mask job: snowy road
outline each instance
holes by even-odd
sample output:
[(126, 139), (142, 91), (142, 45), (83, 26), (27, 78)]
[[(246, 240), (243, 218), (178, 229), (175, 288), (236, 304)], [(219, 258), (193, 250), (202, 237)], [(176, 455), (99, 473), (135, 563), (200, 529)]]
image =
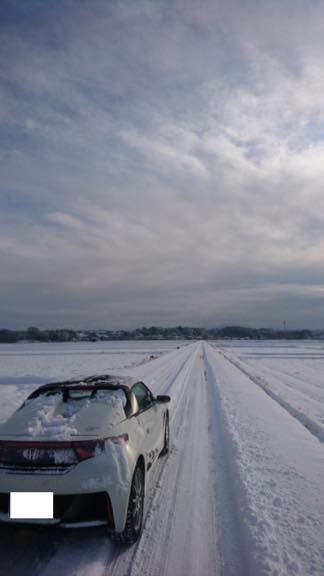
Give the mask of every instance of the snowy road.
[[(265, 391), (261, 377), (270, 373), (268, 368), (246, 366), (235, 350), (225, 350), (218, 346), (200, 342), (166, 352), (157, 358), (123, 371), (143, 377), (154, 392), (167, 393), (171, 395), (171, 454), (166, 458), (160, 459), (147, 494), (144, 531), (140, 540), (134, 547), (121, 549), (108, 541), (102, 529), (75, 531), (44, 530), (4, 527), (0, 531), (1, 572), (15, 575), (68, 576), (195, 576), (324, 575), (324, 447), (316, 431), (321, 424), (321, 400), (324, 388), (319, 378), (309, 384), (298, 375), (295, 389), (292, 377), (285, 375), (285, 382), (289, 381), (289, 399), (287, 395), (287, 384)], [(299, 412), (306, 411), (314, 429), (295, 413), (297, 395)], [(300, 392), (305, 402), (300, 406)]]

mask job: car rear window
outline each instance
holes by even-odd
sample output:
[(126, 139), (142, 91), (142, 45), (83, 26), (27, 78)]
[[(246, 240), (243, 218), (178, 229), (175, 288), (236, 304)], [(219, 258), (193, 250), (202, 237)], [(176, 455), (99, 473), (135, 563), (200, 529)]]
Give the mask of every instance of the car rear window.
[(77, 400), (84, 400), (88, 399), (100, 401), (110, 405), (122, 402), (123, 407), (126, 407), (127, 399), (126, 395), (123, 389), (89, 388), (83, 388), (66, 388), (65, 389), (59, 388), (49, 390), (45, 390), (39, 393), (35, 398), (47, 398), (52, 396), (63, 397), (64, 401)]
[(85, 389), (86, 390), (78, 389), (69, 389), (68, 394), (68, 399), (75, 400), (91, 398), (92, 397), (94, 392), (93, 390)]

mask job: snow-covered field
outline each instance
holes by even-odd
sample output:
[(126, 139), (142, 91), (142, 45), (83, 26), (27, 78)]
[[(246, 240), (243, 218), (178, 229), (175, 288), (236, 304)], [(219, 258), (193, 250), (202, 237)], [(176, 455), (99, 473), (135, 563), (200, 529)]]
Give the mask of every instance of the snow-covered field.
[(14, 575), (71, 576), (203, 576), (324, 575), (324, 378), (324, 351), (322, 342), (262, 342), (258, 343), (225, 341), (216, 343), (142, 342), (124, 342), (81, 344), (6, 345), (0, 347), (0, 421), (4, 420), (32, 389), (44, 381), (109, 372), (132, 374), (144, 379), (153, 391), (171, 395), (171, 454), (159, 461), (147, 494), (144, 531), (139, 542), (131, 548), (119, 548), (110, 542), (102, 529), (71, 531), (2, 526), (0, 533), (0, 573)]

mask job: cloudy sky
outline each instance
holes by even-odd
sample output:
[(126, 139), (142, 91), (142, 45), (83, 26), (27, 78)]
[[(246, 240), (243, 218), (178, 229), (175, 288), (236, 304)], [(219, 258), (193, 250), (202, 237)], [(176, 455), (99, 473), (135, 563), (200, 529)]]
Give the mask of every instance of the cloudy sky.
[(285, 319), (288, 327), (324, 327), (324, 3), (314, 0), (188, 0), (0, 0), (0, 327), (88, 327), (121, 328), (155, 324), (281, 326)]

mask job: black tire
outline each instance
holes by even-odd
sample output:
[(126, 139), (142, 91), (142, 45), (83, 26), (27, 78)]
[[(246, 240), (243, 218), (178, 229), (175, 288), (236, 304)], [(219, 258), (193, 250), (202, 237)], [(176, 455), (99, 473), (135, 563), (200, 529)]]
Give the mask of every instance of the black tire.
[(110, 532), (110, 537), (113, 542), (120, 544), (132, 544), (136, 542), (140, 535), (142, 530), (144, 505), (144, 495), (145, 487), (143, 466), (137, 464), (133, 477), (128, 506), (126, 522), (123, 532)]
[(169, 453), (170, 439), (169, 417), (169, 416), (168, 412), (166, 415), (165, 426), (164, 439), (164, 443), (160, 456), (163, 456)]

